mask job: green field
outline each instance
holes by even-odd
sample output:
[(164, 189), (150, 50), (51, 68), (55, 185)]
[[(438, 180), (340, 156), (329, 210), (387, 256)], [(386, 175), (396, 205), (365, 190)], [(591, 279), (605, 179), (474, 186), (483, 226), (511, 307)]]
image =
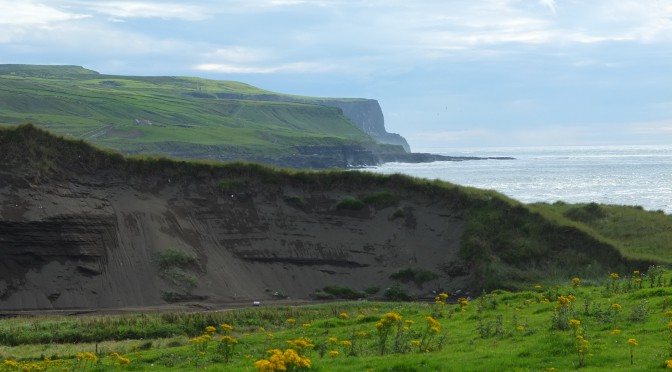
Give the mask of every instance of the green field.
[(58, 66), (0, 65), (0, 123), (10, 124), (33, 123), (59, 134), (82, 138), (102, 146), (124, 152), (152, 154), (167, 153), (178, 146), (183, 153), (198, 155), (234, 154), (232, 157), (288, 155), (296, 154), (296, 146), (333, 145), (353, 144), (376, 147), (375, 142), (341, 114), (338, 108), (298, 103), (258, 101), (251, 99), (218, 99), (217, 94), (284, 96), (237, 82), (181, 77), (144, 77), (103, 75), (80, 67)]
[(672, 358), (672, 274), (656, 266), (645, 272), (622, 273), (618, 276), (607, 273), (599, 281), (569, 280), (563, 285), (540, 283), (520, 292), (493, 291), (468, 300), (452, 296), (434, 303), (353, 301), (329, 303), (296, 307), (270, 306), (214, 312), (176, 313), (141, 313), (118, 315), (101, 315), (20, 317), (0, 320), (0, 349), (1, 371), (111, 371), (115, 370), (160, 371), (207, 370), (220, 371), (282, 370), (278, 366), (283, 363), (287, 370), (309, 370), (322, 371), (536, 371), (597, 370), (640, 371), (663, 370)]

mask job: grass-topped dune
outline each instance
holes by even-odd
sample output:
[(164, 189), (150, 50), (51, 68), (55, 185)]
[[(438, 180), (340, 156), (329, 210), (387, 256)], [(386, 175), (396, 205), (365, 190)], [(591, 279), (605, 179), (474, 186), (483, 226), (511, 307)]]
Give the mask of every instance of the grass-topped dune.
[[(255, 164), (179, 161), (162, 158), (130, 157), (100, 150), (80, 140), (64, 139), (30, 125), (0, 129), (0, 309), (101, 308), (159, 305), (169, 303), (220, 303), (258, 300), (358, 298), (399, 299), (429, 296), (434, 289), (471, 291), (472, 295), (490, 289), (528, 287), (530, 282), (554, 282), (576, 275), (588, 281), (611, 271), (623, 272), (655, 263), (668, 263), (664, 245), (650, 244), (649, 233), (632, 230), (633, 221), (655, 219), (659, 243), (670, 233), (671, 217), (634, 208), (627, 209), (630, 219), (610, 219), (620, 208), (603, 206), (605, 224), (583, 220), (561, 209), (570, 206), (524, 205), (494, 192), (398, 175), (388, 176), (356, 171), (313, 172), (275, 169)], [(630, 231), (627, 239), (618, 234)]]

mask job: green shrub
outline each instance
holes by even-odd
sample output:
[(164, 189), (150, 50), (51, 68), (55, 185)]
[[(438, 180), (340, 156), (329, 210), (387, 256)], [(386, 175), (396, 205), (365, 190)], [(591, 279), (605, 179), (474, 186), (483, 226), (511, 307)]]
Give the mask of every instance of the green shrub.
[(398, 280), (402, 282), (413, 282), (419, 285), (425, 282), (435, 279), (439, 277), (437, 274), (425, 269), (417, 269), (410, 268), (401, 270), (389, 276), (391, 279)]
[(392, 205), (397, 202), (397, 198), (392, 193), (385, 191), (371, 194), (363, 198), (363, 202), (368, 205), (373, 205), (382, 207)]
[(188, 254), (184, 252), (172, 249), (167, 249), (160, 252), (158, 259), (159, 266), (161, 270), (165, 270), (174, 267), (179, 267), (183, 268), (197, 264), (196, 263), (196, 259)]
[(407, 292), (402, 288), (400, 284), (395, 282), (390, 287), (386, 288), (383, 295), (385, 299), (393, 301), (407, 301), (411, 300), (411, 296), (409, 296)]
[(356, 211), (360, 210), (365, 207), (365, 204), (361, 200), (350, 197), (346, 197), (340, 201), (336, 204), (336, 210), (349, 210)]
[(367, 297), (366, 293), (359, 291), (354, 290), (350, 288), (338, 286), (326, 286), (321, 290), (327, 294), (333, 296), (333, 298), (348, 299), (358, 299)]
[(305, 203), (304, 199), (298, 196), (289, 196), (284, 199), (284, 200), (287, 204), (293, 206), (297, 208), (301, 208), (304, 207)]
[(401, 218), (405, 217), (406, 214), (404, 209), (400, 208), (397, 208), (392, 215), (392, 219)]

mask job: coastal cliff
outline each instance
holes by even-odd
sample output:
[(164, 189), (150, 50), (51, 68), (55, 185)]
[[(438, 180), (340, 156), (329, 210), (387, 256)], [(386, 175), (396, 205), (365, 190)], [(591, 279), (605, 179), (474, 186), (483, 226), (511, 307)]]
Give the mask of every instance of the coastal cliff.
[(249, 94), (227, 93), (216, 93), (212, 95), (197, 94), (196, 97), (205, 98), (215, 97), (221, 99), (239, 99), (265, 101), (286, 102), (290, 102), (310, 104), (339, 108), (344, 116), (353, 122), (357, 127), (380, 143), (401, 146), (407, 152), (411, 152), (410, 146), (404, 137), (395, 133), (388, 133), (385, 127), (384, 116), (382, 110), (378, 101), (373, 99), (336, 99), (303, 97), (287, 95), (269, 94)]

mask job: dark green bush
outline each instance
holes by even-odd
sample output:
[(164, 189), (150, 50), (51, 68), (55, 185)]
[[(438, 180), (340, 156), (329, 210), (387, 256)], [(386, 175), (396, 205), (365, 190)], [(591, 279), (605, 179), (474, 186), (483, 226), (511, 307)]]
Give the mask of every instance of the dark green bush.
[(359, 291), (354, 290), (350, 288), (338, 286), (325, 286), (322, 291), (327, 294), (333, 296), (333, 298), (346, 299), (358, 299), (367, 297), (366, 293)]
[(196, 259), (188, 254), (184, 252), (172, 249), (167, 249), (160, 252), (158, 260), (160, 269), (162, 270), (166, 270), (173, 267), (180, 267), (182, 268), (194, 265), (196, 264)]
[(349, 210), (356, 211), (360, 210), (365, 207), (365, 204), (361, 200), (350, 197), (348, 197), (336, 203), (336, 210)]
[(385, 299), (393, 301), (407, 301), (411, 300), (411, 296), (409, 296), (407, 292), (402, 288), (400, 284), (395, 282), (388, 288), (386, 288), (383, 295)]
[(371, 194), (363, 198), (363, 202), (368, 205), (373, 205), (382, 207), (392, 205), (397, 202), (397, 198), (392, 193), (385, 191)]
[(421, 284), (428, 281), (435, 279), (439, 277), (436, 273), (423, 269), (417, 269), (410, 268), (402, 270), (389, 276), (391, 279), (398, 280), (402, 282), (413, 282), (417, 284)]

